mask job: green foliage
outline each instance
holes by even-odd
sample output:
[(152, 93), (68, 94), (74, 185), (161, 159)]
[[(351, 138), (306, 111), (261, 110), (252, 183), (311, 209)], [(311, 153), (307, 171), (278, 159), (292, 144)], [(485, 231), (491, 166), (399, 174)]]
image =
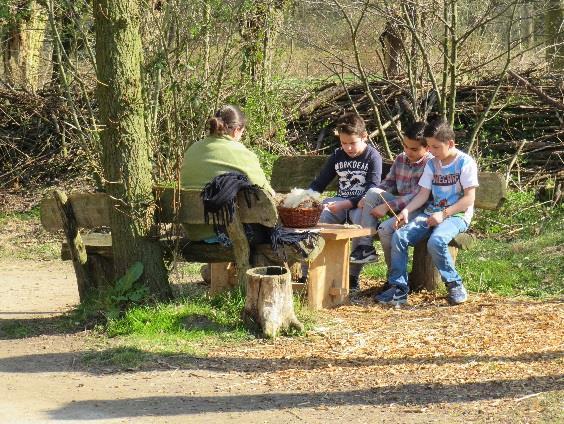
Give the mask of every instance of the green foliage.
[(244, 328), (241, 318), (241, 313), (245, 299), (244, 295), (240, 290), (236, 290), (212, 297), (205, 295), (195, 295), (178, 302), (167, 304), (160, 304), (153, 306), (136, 306), (128, 309), (122, 317), (111, 318), (107, 323), (106, 332), (110, 337), (121, 336), (131, 336), (142, 339), (149, 339), (157, 341), (176, 339), (193, 342), (201, 341), (210, 336), (217, 340), (242, 339), (252, 337)]
[(261, 167), (265, 173), (266, 177), (270, 179), (272, 172), (273, 165), (276, 160), (279, 156), (268, 151), (264, 149), (259, 148), (254, 150), (257, 155), (260, 162)]
[(144, 267), (141, 262), (135, 262), (126, 272), (123, 276), (116, 280), (108, 293), (109, 304), (107, 310), (108, 316), (113, 317), (118, 316), (121, 309), (128, 305), (138, 303), (144, 299), (149, 293), (149, 288), (143, 285), (139, 286), (135, 286), (135, 284), (139, 279), (143, 273)]
[(478, 232), (497, 239), (510, 240), (516, 237), (526, 237), (540, 234), (545, 226), (564, 214), (564, 209), (562, 205), (552, 206), (550, 202), (540, 203), (535, 200), (535, 194), (530, 191), (511, 191), (507, 193), (507, 199), (500, 209), (496, 211), (477, 210), (471, 227)]
[(16, 212), (0, 213), (0, 225), (4, 224), (9, 221), (16, 220), (28, 222), (29, 221), (38, 221), (40, 218), (40, 210), (37, 206), (25, 212)]
[[(286, 122), (284, 118), (284, 100), (281, 95), (281, 91), (274, 85), (270, 88), (264, 89), (258, 85), (254, 85), (247, 88), (245, 95), (243, 110), (247, 117), (246, 139), (253, 146), (263, 147), (266, 140), (273, 144), (286, 144)], [(235, 103), (237, 103), (236, 99), (230, 99)]]
[(95, 351), (84, 354), (82, 358), (83, 362), (90, 365), (116, 366), (120, 368), (125, 368), (132, 369), (137, 368), (149, 359), (151, 357), (148, 353), (136, 348), (126, 347), (119, 347), (100, 351)]

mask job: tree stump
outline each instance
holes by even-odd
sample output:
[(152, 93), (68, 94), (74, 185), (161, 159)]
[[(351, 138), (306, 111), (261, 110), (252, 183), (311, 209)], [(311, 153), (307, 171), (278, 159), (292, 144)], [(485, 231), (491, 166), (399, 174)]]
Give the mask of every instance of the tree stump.
[(246, 301), (243, 313), (243, 320), (247, 325), (261, 328), (264, 335), (269, 338), (276, 337), (280, 332), (292, 328), (302, 331), (304, 326), (298, 321), (294, 311), (290, 271), (285, 268), (276, 266), (250, 268), (247, 272), (246, 295)]

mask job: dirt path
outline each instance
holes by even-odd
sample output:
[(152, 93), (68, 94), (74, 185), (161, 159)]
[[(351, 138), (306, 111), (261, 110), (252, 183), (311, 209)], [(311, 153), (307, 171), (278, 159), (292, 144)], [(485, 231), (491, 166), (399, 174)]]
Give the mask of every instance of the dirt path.
[[(161, 357), (152, 367), (117, 373), (110, 369), (89, 367), (82, 359), (89, 350), (105, 347), (107, 342), (89, 331), (69, 333), (58, 330), (58, 315), (76, 303), (77, 296), (72, 269), (68, 263), (0, 260), (0, 423), (85, 422), (196, 423), (239, 422), (251, 423), (402, 422), (557, 422), (563, 418), (564, 370), (563, 340), (564, 308), (561, 302), (502, 301), (492, 297), (481, 297), (460, 308), (443, 307), (440, 299), (417, 297), (413, 307), (400, 310), (381, 308), (372, 304), (368, 297), (360, 299), (359, 305), (343, 307), (326, 314), (323, 325), (304, 338), (281, 338), (274, 342), (255, 340), (227, 349), (217, 349), (206, 359)], [(45, 330), (33, 335), (24, 330), (35, 325)]]

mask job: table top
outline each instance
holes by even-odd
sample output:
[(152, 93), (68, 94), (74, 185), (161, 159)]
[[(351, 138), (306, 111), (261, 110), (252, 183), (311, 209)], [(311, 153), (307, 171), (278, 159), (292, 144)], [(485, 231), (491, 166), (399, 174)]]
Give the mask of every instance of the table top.
[(294, 229), (297, 231), (307, 231), (318, 232), (324, 239), (331, 240), (341, 240), (372, 235), (376, 234), (376, 228), (362, 228), (356, 225), (344, 224), (324, 224), (320, 223), (314, 227), (299, 229)]

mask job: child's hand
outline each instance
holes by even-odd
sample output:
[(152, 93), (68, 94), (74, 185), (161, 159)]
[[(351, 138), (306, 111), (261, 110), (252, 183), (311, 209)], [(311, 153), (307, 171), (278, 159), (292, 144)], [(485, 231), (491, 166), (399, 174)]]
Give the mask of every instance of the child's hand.
[(409, 211), (406, 209), (402, 209), (402, 210), (397, 216), (396, 222), (394, 224), (394, 229), (397, 229), (408, 223), (408, 221)]
[(437, 226), (443, 222), (443, 213), (441, 212), (436, 212), (429, 216), (427, 220), (427, 224), (431, 227)]
[(365, 197), (362, 197), (359, 201), (357, 205), (357, 208), (364, 208), (365, 202)]
[(347, 209), (351, 207), (351, 203), (349, 201), (346, 200), (342, 201), (331, 202), (326, 205), (327, 209), (331, 212), (335, 214), (339, 212), (344, 209)]
[(388, 206), (386, 204), (382, 204), (378, 206), (377, 206), (371, 210), (370, 214), (377, 218), (381, 218), (385, 216), (389, 210)]

